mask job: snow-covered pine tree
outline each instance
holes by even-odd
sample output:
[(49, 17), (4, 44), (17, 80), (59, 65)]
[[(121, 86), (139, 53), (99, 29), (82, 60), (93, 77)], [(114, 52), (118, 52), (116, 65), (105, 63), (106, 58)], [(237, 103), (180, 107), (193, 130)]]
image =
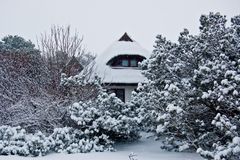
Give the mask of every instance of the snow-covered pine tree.
[[(211, 126), (212, 128), (208, 127), (202, 137), (207, 137), (210, 139), (211, 149), (204, 148), (200, 145), (198, 152), (203, 155), (217, 160), (222, 159), (240, 159), (239, 141), (238, 141), (240, 134), (240, 118), (239, 99), (240, 83), (239, 79), (240, 75), (240, 57), (239, 42), (240, 38), (239, 29), (239, 15), (231, 19), (232, 23), (230, 27), (226, 27), (226, 18), (219, 15), (209, 15), (209, 17), (202, 17), (202, 23), (207, 25), (202, 25), (202, 31), (208, 39), (204, 41), (210, 46), (207, 53), (211, 53), (211, 57), (205, 59), (199, 64), (199, 68), (195, 70), (195, 74), (193, 78), (193, 83), (196, 84), (196, 101), (205, 106), (209, 111), (204, 114), (208, 115), (208, 119), (205, 119), (205, 123)], [(208, 123), (211, 122), (211, 125)]]
[(43, 156), (47, 154), (52, 151), (52, 147), (54, 147), (54, 143), (53, 139), (50, 138), (44, 135), (42, 132), (38, 131), (37, 133), (33, 134), (26, 134), (27, 138), (26, 142), (28, 147), (29, 153), (32, 156)]
[[(131, 103), (139, 106), (141, 121), (147, 126), (151, 125), (155, 130), (158, 136), (164, 135), (166, 138), (163, 148), (180, 151), (187, 150), (196, 150), (204, 156), (217, 159), (227, 158), (228, 159), (235, 159), (239, 158), (239, 153), (236, 147), (238, 143), (239, 130), (239, 77), (239, 61), (240, 57), (239, 46), (239, 16), (233, 17), (231, 27), (226, 27), (226, 18), (218, 13), (209, 13), (211, 14), (201, 16), (200, 21), (201, 23), (199, 35), (192, 36), (186, 29), (180, 34), (179, 43), (175, 44), (168, 42), (160, 36), (157, 37), (155, 48), (150, 59), (143, 63), (144, 73), (150, 82), (140, 87), (139, 92), (134, 94), (134, 100), (139, 100)], [(229, 121), (230, 127), (228, 126), (229, 131), (225, 132), (217, 127), (214, 121), (219, 114)], [(153, 118), (150, 121), (145, 119), (149, 117)]]
[(110, 138), (108, 139), (115, 141), (128, 140), (132, 140), (138, 138), (138, 120), (136, 116), (136, 110), (132, 107), (136, 106), (129, 106), (124, 103), (113, 94), (107, 94), (104, 90), (100, 88), (98, 96), (94, 99), (89, 100), (85, 102), (82, 101), (74, 103), (70, 108), (71, 117), (78, 125), (79, 129), (85, 132), (90, 132), (94, 136), (102, 136), (103, 133)]
[(40, 132), (33, 134), (27, 134), (25, 130), (20, 127), (1, 126), (0, 129), (0, 155), (12, 155), (29, 156), (27, 155), (36, 156), (45, 155), (51, 151), (51, 147), (54, 145), (53, 141), (44, 135)]
[(26, 132), (25, 130), (20, 128), (21, 127), (13, 127), (5, 126), (1, 126), (0, 129), (0, 155), (9, 155), (13, 154), (13, 155), (17, 154), (20, 155), (25, 156), (29, 155), (29, 152), (28, 147), (26, 143)]
[[(71, 77), (67, 77), (63, 75), (61, 83), (62, 87), (67, 89), (69, 94), (73, 96), (76, 102), (71, 105), (69, 109), (71, 118), (75, 124), (73, 122), (72, 126), (77, 129), (84, 133), (83, 135), (87, 136), (89, 140), (98, 138), (99, 140), (97, 144), (102, 145), (104, 151), (107, 148), (111, 149), (112, 142), (126, 140), (133, 140), (139, 137), (138, 132), (138, 120), (135, 105), (129, 105), (124, 103), (114, 94), (108, 94), (105, 89), (103, 89), (101, 85), (101, 81), (98, 77), (92, 78), (89, 82), (88, 79), (84, 77), (89, 75), (86, 75), (78, 75)], [(86, 95), (77, 95), (80, 94), (83, 88), (85, 91)], [(101, 151), (102, 149), (98, 150)]]
[[(170, 112), (173, 114), (180, 113), (182, 112), (181, 105), (178, 101), (178, 98), (180, 98), (179, 94), (181, 94), (179, 87), (182, 88), (181, 81), (182, 73), (181, 75), (182, 69), (184, 64), (180, 58), (176, 58), (179, 52), (176, 44), (166, 40), (167, 39), (159, 35), (157, 38), (155, 48), (150, 58), (142, 63), (142, 67), (144, 70), (143, 74), (149, 79), (148, 83), (142, 85), (140, 84), (136, 93), (133, 93), (133, 98), (131, 102), (133, 105), (137, 106), (137, 112), (143, 125), (143, 127), (150, 131), (153, 130), (160, 134), (166, 129), (165, 125), (171, 125), (167, 122), (167, 118), (169, 121), (173, 118), (179, 118), (175, 116), (171, 116)], [(178, 121), (173, 120), (174, 123), (170, 123), (174, 126), (173, 124)]]
[(55, 128), (53, 133), (49, 136), (54, 142), (54, 146), (52, 147), (53, 151), (58, 153), (62, 152), (69, 153), (83, 153), (96, 151), (94, 152), (100, 152), (108, 150), (112, 150), (111, 145), (112, 147), (112, 142), (107, 139), (109, 138), (105, 135), (97, 136), (94, 135), (88, 130), (83, 131), (75, 128), (67, 127), (63, 127), (65, 128)]

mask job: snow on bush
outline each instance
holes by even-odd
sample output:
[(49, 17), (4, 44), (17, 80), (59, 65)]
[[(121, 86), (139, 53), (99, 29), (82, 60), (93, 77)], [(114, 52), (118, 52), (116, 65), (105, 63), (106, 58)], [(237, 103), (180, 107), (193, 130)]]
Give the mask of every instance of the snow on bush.
[(53, 126), (61, 126), (58, 121), (56, 125), (56, 120), (64, 115), (57, 111), (61, 110), (63, 112), (63, 107), (60, 108), (57, 103), (62, 100), (56, 100), (56, 96), (50, 94), (49, 86), (50, 82), (49, 75), (49, 71), (46, 66), (46, 64), (43, 60), (41, 56), (40, 51), (34, 48), (34, 44), (32, 42), (24, 40), (22, 37), (9, 35), (0, 40), (0, 109), (0, 126), (4, 125), (17, 126), (22, 126), (28, 132), (34, 133), (36, 130), (40, 130), (44, 132), (48, 132), (52, 131)]
[(112, 144), (117, 141), (130, 140), (136, 140), (139, 136), (138, 129), (139, 120), (136, 113), (135, 105), (124, 103), (113, 94), (106, 93), (101, 87), (97, 81), (94, 88), (98, 93), (98, 97), (93, 97), (88, 100), (73, 103), (69, 108), (69, 114), (72, 121), (71, 127), (57, 128), (48, 136), (46, 136), (40, 131), (34, 134), (28, 134), (24, 129), (17, 127), (2, 126), (0, 129), (0, 154), (3, 155), (15, 154), (25, 156), (31, 155), (32, 156), (38, 156), (45, 155), (51, 152), (80, 153), (92, 152), (113, 151)]
[(0, 129), (0, 154), (3, 155), (15, 154), (22, 155), (24, 156), (29, 155), (29, 151), (26, 142), (26, 134), (25, 130), (24, 130), (19, 127), (13, 127), (13, 128), (6, 126), (1, 126)]
[(109, 151), (113, 150), (112, 145), (112, 141), (109, 140), (107, 136), (103, 134), (100, 136), (93, 136), (89, 133), (87, 133), (77, 129), (67, 127), (63, 128), (56, 128), (52, 134), (48, 136), (46, 136), (40, 132), (33, 134), (27, 134), (25, 130), (20, 127), (0, 126), (0, 155), (9, 155), (32, 156), (43, 156), (49, 153), (54, 152), (61, 153), (59, 152), (72, 153), (77, 153), (96, 152)]
[(36, 132), (38, 133), (26, 135), (27, 139), (27, 143), (26, 141), (28, 147), (29, 153), (29, 155), (37, 156), (41, 156), (45, 155), (50, 152), (52, 147), (53, 147), (53, 140), (52, 140), (47, 137), (42, 133), (40, 132)]
[(196, 151), (206, 158), (214, 159), (218, 160), (223, 159), (240, 159), (238, 140), (240, 133), (240, 117), (239, 102), (240, 83), (239, 79), (240, 75), (240, 51), (239, 47), (240, 39), (240, 17), (236, 16), (231, 19), (232, 24), (228, 28), (226, 25), (226, 17), (219, 14), (209, 13), (211, 14), (201, 16), (200, 21), (200, 33), (197, 35), (190, 35), (187, 29), (180, 33), (178, 44), (172, 43), (161, 36), (157, 36), (155, 48), (150, 58), (142, 63), (143, 73), (148, 79), (148, 83), (139, 86), (137, 92), (133, 93), (133, 99), (130, 104), (137, 106), (138, 116), (143, 128), (149, 131), (154, 131), (158, 137), (165, 137), (162, 148), (169, 150), (180, 151)]
[[(222, 115), (218, 113), (214, 119), (213, 118), (212, 125), (214, 125), (216, 127), (217, 133), (219, 133), (217, 141), (213, 143), (212, 148), (211, 150), (207, 150), (202, 148), (201, 147), (197, 149), (197, 153), (201, 154), (202, 156), (216, 160), (229, 159), (239, 159), (240, 157), (240, 141), (239, 132), (236, 125), (232, 124), (231, 120), (229, 119), (224, 115)], [(210, 133), (206, 133), (206, 137), (208, 134)]]
[(88, 98), (75, 97), (76, 102), (72, 104), (69, 109), (71, 119), (77, 123), (75, 127), (87, 133), (89, 133), (95, 136), (100, 136), (103, 134), (109, 137), (110, 140), (115, 141), (129, 140), (133, 140), (138, 138), (138, 119), (135, 105), (128, 104), (121, 101), (114, 93), (108, 94), (105, 89), (102, 88), (101, 84), (101, 80), (98, 76), (93, 77), (90, 81), (86, 79), (86, 75), (84, 73), (67, 78), (63, 76), (61, 83), (64, 87), (69, 87), (72, 95), (74, 95), (77, 93), (82, 94), (78, 92), (72, 93), (80, 87), (84, 87), (90, 90), (86, 91), (91, 93), (83, 93), (87, 95), (89, 94)]
[(88, 101), (84, 102), (80, 101), (75, 103), (70, 107), (71, 118), (79, 125), (77, 126), (87, 134), (91, 134), (96, 136), (100, 136), (103, 134), (107, 135), (110, 139), (116, 141), (134, 139), (138, 138), (138, 120), (136, 116), (136, 112), (134, 106), (129, 106), (116, 97), (114, 93), (113, 94), (109, 94), (100, 89), (99, 94), (96, 99), (92, 99)]
[(50, 150), (52, 146), (52, 142), (45, 136), (40, 132), (39, 132), (35, 134), (26, 134), (26, 131), (20, 127), (1, 126), (0, 129), (0, 154), (3, 155), (17, 155), (26, 156), (30, 155), (35, 156), (46, 155)]
[(110, 150), (112, 150), (112, 141), (109, 141), (107, 136), (103, 134), (100, 136), (95, 136), (91, 134), (91, 132), (79, 130), (72, 128), (67, 127), (63, 128), (56, 128), (53, 133), (50, 137), (54, 140), (54, 144), (53, 151), (58, 152), (73, 153), (77, 153), (96, 152), (100, 152)]

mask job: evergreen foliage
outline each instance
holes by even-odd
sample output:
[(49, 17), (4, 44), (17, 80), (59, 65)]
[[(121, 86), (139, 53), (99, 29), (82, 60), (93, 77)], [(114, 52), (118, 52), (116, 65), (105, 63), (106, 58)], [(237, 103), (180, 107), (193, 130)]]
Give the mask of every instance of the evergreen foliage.
[(203, 156), (212, 159), (240, 159), (239, 143), (240, 129), (240, 116), (239, 99), (240, 85), (239, 81), (240, 71), (240, 52), (239, 47), (240, 35), (239, 28), (240, 20), (239, 16), (233, 17), (231, 26), (226, 26), (226, 17), (218, 13), (211, 13), (208, 15), (202, 15), (200, 19), (200, 33), (197, 35), (190, 35), (187, 29), (180, 33), (178, 44), (167, 41), (163, 36), (158, 36), (155, 44), (155, 48), (151, 57), (141, 64), (144, 70), (143, 74), (148, 78), (149, 82), (139, 86), (138, 93), (134, 93), (132, 104), (139, 106), (138, 112), (144, 128), (155, 132), (158, 137), (162, 136), (166, 137), (162, 148), (177, 151), (190, 151), (195, 150)]
[(70, 108), (71, 119), (73, 119), (78, 125), (78, 127), (88, 133), (89, 132), (96, 136), (103, 134), (108, 135), (109, 139), (114, 141), (133, 140), (138, 138), (138, 120), (136, 116), (135, 106), (131, 106), (124, 103), (118, 98), (113, 94), (109, 94), (105, 92), (100, 88), (99, 95), (94, 99), (84, 102), (82, 101), (74, 103)]
[(16, 36), (8, 35), (10, 36), (7, 36), (3, 38), (2, 37), (2, 41), (0, 41), (0, 52), (14, 52), (31, 53), (40, 53), (39, 50), (35, 49), (35, 45), (29, 40), (30, 41), (27, 41), (23, 38), (19, 36), (15, 35)]
[(58, 153), (64, 152), (65, 153), (80, 153), (93, 152), (111, 151), (113, 150), (112, 145), (112, 141), (109, 141), (108, 137), (103, 134), (100, 136), (93, 136), (89, 131), (88, 133), (77, 129), (67, 127), (63, 128), (55, 128), (54, 132), (50, 136), (45, 136), (42, 132), (38, 132), (34, 134), (28, 134), (25, 130), (20, 127), (0, 126), (0, 155), (9, 155), (32, 156), (43, 156), (49, 153), (55, 152)]

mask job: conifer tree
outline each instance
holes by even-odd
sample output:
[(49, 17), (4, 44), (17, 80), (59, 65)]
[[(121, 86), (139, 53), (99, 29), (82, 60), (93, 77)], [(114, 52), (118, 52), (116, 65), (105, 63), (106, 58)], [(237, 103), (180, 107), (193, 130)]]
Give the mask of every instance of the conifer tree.
[[(207, 15), (200, 16), (200, 33), (197, 35), (190, 35), (187, 29), (180, 33), (179, 40), (177, 44), (167, 41), (161, 36), (157, 36), (155, 48), (151, 57), (142, 64), (143, 69), (145, 69), (144, 74), (148, 79), (148, 83), (139, 87), (138, 93), (134, 93), (134, 100), (139, 100), (131, 102), (139, 106), (139, 116), (144, 126), (154, 130), (158, 136), (165, 136), (166, 138), (162, 148), (178, 151), (191, 150), (196, 150), (203, 156), (215, 159), (238, 159), (240, 154), (237, 148), (240, 131), (238, 127), (240, 126), (239, 119), (239, 90), (240, 83), (239, 79), (240, 73), (239, 64), (240, 60), (239, 43), (239, 15), (231, 19), (231, 26), (226, 26), (226, 17), (218, 13), (211, 13)], [(149, 116), (152, 120), (146, 120)]]

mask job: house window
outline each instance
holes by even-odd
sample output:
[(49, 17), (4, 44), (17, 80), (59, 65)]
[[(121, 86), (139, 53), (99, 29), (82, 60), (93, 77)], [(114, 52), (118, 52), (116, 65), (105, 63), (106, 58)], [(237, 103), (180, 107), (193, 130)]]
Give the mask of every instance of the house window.
[(122, 62), (122, 66), (124, 67), (128, 67), (129, 65), (129, 61), (127, 59), (123, 59)]
[(146, 58), (138, 55), (120, 55), (118, 56), (113, 58), (107, 62), (107, 65), (110, 65), (112, 67), (132, 67), (136, 68), (138, 67), (138, 63), (143, 61)]
[(130, 62), (130, 66), (133, 67), (137, 67), (138, 66), (137, 61), (136, 59), (131, 59)]
[(111, 93), (115, 93), (116, 94), (116, 98), (117, 97), (124, 102), (125, 102), (125, 89), (118, 89), (114, 88), (116, 89), (109, 89), (108, 92)]

